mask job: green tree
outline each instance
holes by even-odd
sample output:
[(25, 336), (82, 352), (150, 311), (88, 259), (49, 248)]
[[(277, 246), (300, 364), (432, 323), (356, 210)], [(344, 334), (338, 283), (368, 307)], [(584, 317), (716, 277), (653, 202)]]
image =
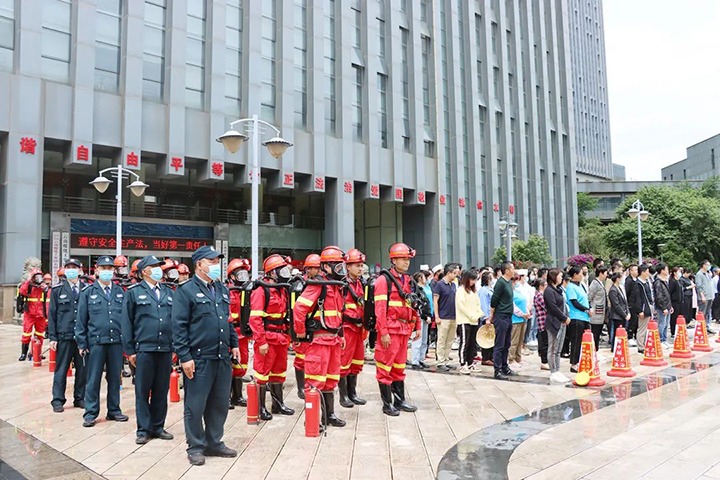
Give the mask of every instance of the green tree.
[(598, 207), (598, 200), (587, 193), (583, 192), (577, 192), (577, 199), (578, 223), (581, 227), (585, 225), (587, 221), (587, 212), (594, 210)]
[(612, 252), (606, 241), (605, 228), (598, 219), (587, 219), (584, 225), (579, 228), (579, 251), (582, 253), (587, 253), (591, 254), (595, 257), (606, 259), (613, 257)]
[[(535, 234), (531, 234), (526, 241), (518, 240), (512, 243), (512, 252), (513, 262), (524, 266), (537, 265), (550, 265), (553, 261), (547, 240), (543, 237)], [(491, 260), (495, 265), (504, 262), (506, 258), (506, 248), (504, 246), (497, 248)]]

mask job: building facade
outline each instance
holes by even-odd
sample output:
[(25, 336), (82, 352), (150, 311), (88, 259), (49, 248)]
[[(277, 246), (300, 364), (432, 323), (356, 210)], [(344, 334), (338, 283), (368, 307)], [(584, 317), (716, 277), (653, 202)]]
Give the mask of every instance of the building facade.
[(686, 150), (686, 159), (680, 161), (665, 167), (660, 170), (663, 181), (705, 180), (720, 175), (720, 133), (689, 147)]
[(604, 32), (602, 0), (570, 0), (568, 3), (571, 62), (572, 68), (572, 96), (574, 107), (575, 131), (575, 142), (577, 158), (577, 173), (585, 180), (610, 180), (614, 178), (611, 150)]
[(253, 144), (245, 144), (237, 154), (228, 154), (216, 140), (234, 119), (256, 116), (277, 126), (293, 146), (278, 160), (262, 150), (260, 253), (281, 252), (299, 258), (327, 243), (366, 250), (371, 266), (385, 264), (388, 244), (402, 239), (418, 249), (417, 264), (454, 260), (473, 265), (486, 264), (502, 241), (497, 224), (508, 211), (518, 223), (520, 239), (535, 232), (548, 238), (553, 256), (560, 259), (575, 252), (577, 244), (575, 161), (569, 19), (572, 13), (565, 1), (528, 2), (517, 0), (73, 0), (0, 0), (0, 284), (17, 281), (25, 257), (40, 256), (49, 271), (70, 254), (91, 262), (97, 255), (114, 252), (116, 183), (101, 195), (89, 183), (103, 169), (119, 164), (138, 173), (149, 186), (142, 197), (123, 193), (123, 253), (131, 257), (152, 253), (184, 259), (200, 244), (213, 243), (233, 256), (249, 254), (250, 182), (247, 166)]

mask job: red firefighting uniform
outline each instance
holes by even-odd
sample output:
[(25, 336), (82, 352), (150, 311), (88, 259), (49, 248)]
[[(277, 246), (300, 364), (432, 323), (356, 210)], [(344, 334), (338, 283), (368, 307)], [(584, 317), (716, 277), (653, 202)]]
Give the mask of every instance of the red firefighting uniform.
[(26, 297), (27, 309), (23, 314), (23, 331), (21, 341), (24, 344), (29, 344), (34, 333), (36, 340), (42, 343), (44, 338), (47, 325), (47, 320), (45, 316), (45, 293), (39, 286), (33, 285), (31, 279), (22, 284), (19, 290), (20, 294)]
[[(345, 349), (341, 353), (341, 376), (356, 375), (361, 372), (364, 364), (364, 330), (362, 323), (364, 316), (364, 304), (358, 304), (352, 294), (348, 291), (345, 297), (345, 309), (343, 313), (343, 333), (346, 343)], [(359, 299), (364, 299), (364, 287), (360, 279), (351, 282), (348, 277), (348, 288), (352, 290)]]
[[(324, 303), (324, 318), (325, 324), (329, 329), (340, 330), (336, 333), (322, 329), (313, 332), (313, 339), (307, 348), (305, 359), (305, 369), (306, 389), (313, 387), (321, 391), (333, 391), (339, 380), (340, 376), (342, 321), (342, 314), (344, 303), (341, 287), (329, 285), (326, 287), (326, 295)], [(294, 327), (297, 334), (301, 335), (306, 333), (305, 319), (313, 311), (322, 292), (323, 287), (319, 285), (309, 285), (297, 300), (293, 309)], [(317, 320), (321, 318), (319, 310), (313, 315)], [(322, 274), (315, 278), (321, 280), (328, 280)]]
[(246, 291), (230, 290), (230, 317), (229, 321), (234, 327), (237, 333), (240, 353), (240, 360), (239, 364), (234, 362), (232, 364), (232, 378), (243, 377), (247, 373), (249, 358), (249, 338), (242, 335), (240, 324), (240, 314), (242, 302), (246, 293)]
[[(294, 369), (304, 371), (305, 367), (305, 358), (309, 346), (309, 342), (293, 342), (293, 348), (295, 355), (293, 365)], [(308, 280), (307, 274), (303, 276), (304, 280)], [(294, 301), (291, 306), (294, 310), (295, 303)]]
[[(254, 358), (253, 363), (254, 375), (258, 384), (263, 385), (267, 383), (284, 383), (286, 375), (288, 346), (290, 342), (287, 323), (285, 321), (288, 305), (288, 293), (286, 289), (269, 288), (270, 299), (267, 310), (263, 311), (265, 304), (265, 288), (258, 287), (251, 293), (251, 309), (249, 321), (253, 333), (254, 347)], [(259, 348), (265, 344), (269, 345), (269, 349), (266, 355), (260, 354)], [(265, 279), (266, 283), (272, 280)]]
[[(384, 275), (380, 275), (375, 282), (374, 295), (376, 318), (377, 341), (375, 346), (376, 378), (378, 382), (389, 385), (393, 382), (404, 381), (407, 356), (407, 345), (409, 337), (414, 330), (420, 330), (421, 326), (418, 314), (401, 297), (396, 287), (393, 285), (388, 299), (388, 280)], [(411, 292), (410, 276), (403, 274), (399, 274), (394, 268), (389, 271), (399, 282), (405, 294)], [(384, 348), (379, 338), (388, 333), (392, 339), (389, 348)]]

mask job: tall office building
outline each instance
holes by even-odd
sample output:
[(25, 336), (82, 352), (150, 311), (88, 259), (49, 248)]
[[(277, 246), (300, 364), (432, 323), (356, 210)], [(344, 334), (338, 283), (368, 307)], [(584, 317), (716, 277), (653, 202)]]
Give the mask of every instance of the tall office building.
[(602, 0), (569, 0), (568, 5), (571, 65), (572, 69), (572, 96), (575, 125), (575, 140), (578, 178), (585, 180), (609, 180), (614, 179), (610, 137), (609, 114)]
[[(559, 260), (576, 251), (575, 158), (568, 3), (564, 1), (484, 0), (131, 0), (0, 0), (0, 283), (16, 282), (25, 257), (40, 256), (49, 271), (71, 254), (87, 263), (115, 249), (115, 183), (103, 194), (89, 184), (101, 170), (119, 164), (136, 172), (149, 186), (142, 196), (123, 194), (123, 252), (132, 258), (151, 253), (188, 260), (189, 252), (201, 244), (212, 243), (232, 256), (249, 255), (251, 205), (248, 164), (253, 140), (231, 155), (215, 140), (235, 119), (258, 115), (295, 144), (279, 160), (261, 151), (260, 244), (262, 254), (279, 251), (299, 259), (329, 243), (367, 251), (371, 266), (387, 265), (387, 246), (401, 239), (418, 248), (417, 264), (456, 260), (468, 265), (485, 265), (502, 241), (498, 226), (507, 211), (515, 217), (520, 239), (535, 232), (548, 238), (553, 256)], [(261, 139), (276, 135), (268, 127)]]

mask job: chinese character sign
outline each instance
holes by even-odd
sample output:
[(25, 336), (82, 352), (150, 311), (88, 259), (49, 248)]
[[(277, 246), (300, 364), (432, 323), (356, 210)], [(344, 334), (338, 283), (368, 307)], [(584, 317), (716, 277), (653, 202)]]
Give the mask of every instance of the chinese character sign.
[(446, 205), (446, 196), (444, 195), (440, 195), (439, 197), (439, 201), (440, 205)]
[(324, 192), (325, 190), (325, 178), (320, 176), (316, 176), (314, 179), (314, 191), (319, 192)]
[(284, 173), (283, 176), (283, 184), (284, 186), (293, 187), (294, 185), (294, 174), (292, 173)]
[(349, 181), (345, 181), (344, 184), (343, 189), (344, 193), (348, 193), (349, 194), (353, 193), (353, 183)]
[(483, 202), (481, 201), (477, 201), (476, 205), (477, 209), (478, 210), (482, 210), (483, 208)]
[(510, 214), (514, 214), (515, 212), (515, 206), (513, 205), (509, 205), (508, 210)]
[(394, 199), (397, 201), (403, 201), (404, 199), (404, 193), (403, 188), (397, 187), (394, 190)]
[(22, 137), (20, 140), (20, 153), (22, 153), (34, 155), (36, 151), (37, 142), (34, 138), (30, 137)]
[(127, 167), (134, 167), (138, 168), (140, 160), (138, 155), (133, 151), (126, 155), (126, 160), (125, 162)]
[(499, 205), (498, 203), (494, 203), (493, 206), (493, 211), (495, 212), (499, 212)]
[(89, 160), (89, 149), (87, 146), (83, 145), (79, 145), (76, 150), (76, 160), (79, 161), (83, 161), (85, 162)]
[(417, 203), (419, 204), (423, 204), (423, 206), (426, 202), (426, 195), (424, 191), (420, 191), (418, 192), (417, 193)]
[(224, 164), (220, 162), (213, 162), (211, 166), (212, 175), (215, 177), (223, 177), (224, 171)]
[[(192, 252), (202, 246), (210, 244), (210, 239), (195, 239), (161, 238), (138, 236), (123, 236), (121, 248), (127, 250), (165, 251), (172, 252)], [(107, 249), (114, 250), (116, 246), (115, 235), (91, 234), (73, 234), (70, 241), (72, 248), (99, 249)]]
[(370, 197), (376, 199), (380, 197), (380, 186), (377, 184), (371, 184), (370, 187)]
[(458, 203), (459, 207), (461, 208), (465, 208), (466, 204), (466, 200), (463, 196), (463, 198), (459, 198)]
[(172, 157), (171, 160), (170, 165), (173, 170), (177, 173), (184, 169), (184, 163), (183, 158), (179, 157)]

